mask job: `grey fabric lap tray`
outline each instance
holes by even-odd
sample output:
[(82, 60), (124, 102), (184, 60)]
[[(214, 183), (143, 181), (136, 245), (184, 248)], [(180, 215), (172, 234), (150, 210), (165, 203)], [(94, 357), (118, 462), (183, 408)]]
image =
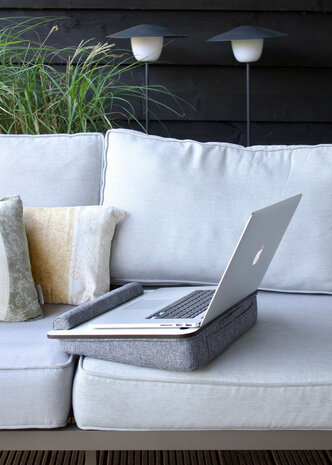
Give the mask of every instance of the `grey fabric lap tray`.
[[(110, 337), (106, 339), (82, 338), (60, 339), (60, 343), (65, 351), (70, 354), (75, 354), (117, 362), (147, 367), (178, 371), (192, 371), (205, 365), (219, 355), (233, 342), (256, 322), (257, 310), (256, 293), (253, 293), (193, 334), (181, 336), (163, 337)], [(127, 285), (126, 293), (129, 286), (130, 291), (138, 292), (139, 288), (130, 289), (131, 285)]]

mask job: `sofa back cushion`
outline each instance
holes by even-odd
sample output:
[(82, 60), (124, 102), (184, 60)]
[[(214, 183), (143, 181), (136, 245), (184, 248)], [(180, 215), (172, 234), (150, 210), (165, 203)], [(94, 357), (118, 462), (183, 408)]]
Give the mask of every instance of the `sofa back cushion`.
[(103, 167), (104, 145), (104, 138), (102, 134), (94, 133), (84, 133), (72, 135), (0, 135), (0, 197), (12, 194), (19, 194), (23, 201), (24, 206), (74, 206), (99, 204), (100, 198), (101, 176)]
[(107, 167), (105, 178), (104, 205), (115, 205), (127, 211), (127, 217), (118, 227), (113, 242), (111, 262), (111, 279), (113, 283), (136, 281), (151, 285), (182, 284), (214, 284), (218, 282), (229, 260), (249, 216), (255, 210), (302, 192), (303, 197), (291, 223), (262, 283), (262, 288), (279, 290), (332, 293), (332, 250), (331, 246), (332, 224), (332, 145), (306, 146), (265, 146), (245, 147), (224, 143), (201, 143), (188, 140), (183, 141), (147, 135), (133, 131), (117, 129), (108, 132), (106, 137)]

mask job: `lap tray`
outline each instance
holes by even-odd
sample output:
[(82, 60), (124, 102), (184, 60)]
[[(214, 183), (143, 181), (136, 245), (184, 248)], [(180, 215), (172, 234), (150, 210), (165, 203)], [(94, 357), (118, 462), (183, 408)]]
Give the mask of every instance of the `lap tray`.
[[(58, 337), (63, 348), (67, 353), (81, 355), (106, 360), (147, 367), (178, 371), (192, 371), (205, 365), (219, 355), (234, 341), (254, 324), (257, 318), (257, 304), (255, 292), (227, 310), (221, 315), (193, 333), (180, 336), (158, 336), (155, 330), (152, 336), (109, 336), (101, 337), (81, 336), (72, 334), (70, 338), (56, 335), (57, 331), (52, 331), (51, 337)], [(54, 327), (60, 329), (59, 324), (55, 319)], [(135, 290), (132, 285), (128, 285), (130, 290)], [(86, 320), (92, 317), (90, 313)], [(84, 321), (81, 316), (80, 322)]]

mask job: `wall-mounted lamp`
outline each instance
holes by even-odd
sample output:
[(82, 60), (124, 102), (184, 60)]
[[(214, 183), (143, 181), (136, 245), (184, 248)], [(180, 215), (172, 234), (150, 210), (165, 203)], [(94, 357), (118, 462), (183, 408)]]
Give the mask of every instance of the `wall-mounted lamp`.
[(148, 96), (149, 74), (149, 62), (157, 61), (161, 54), (163, 46), (164, 38), (185, 38), (188, 36), (173, 32), (164, 27), (150, 24), (141, 24), (110, 35), (107, 37), (121, 39), (130, 38), (133, 54), (136, 60), (145, 62), (145, 100), (146, 132), (149, 133), (149, 107), (148, 102), (149, 94)]
[(207, 40), (210, 41), (230, 41), (235, 58), (242, 63), (246, 63), (246, 83), (247, 105), (247, 146), (250, 146), (250, 63), (258, 61), (261, 56), (263, 48), (264, 40), (268, 38), (282, 37), (288, 35), (273, 30), (249, 25), (237, 27), (226, 32), (215, 36)]

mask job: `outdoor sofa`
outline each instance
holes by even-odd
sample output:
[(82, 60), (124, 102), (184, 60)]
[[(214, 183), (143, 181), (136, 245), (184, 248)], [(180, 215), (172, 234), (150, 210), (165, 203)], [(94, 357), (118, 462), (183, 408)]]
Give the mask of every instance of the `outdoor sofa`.
[[(86, 463), (95, 464), (95, 450), (228, 449), (330, 449), (332, 444), (332, 257), (331, 249), (332, 145), (251, 147), (247, 148), (225, 143), (201, 143), (160, 138), (118, 128), (106, 134), (44, 135), (0, 135), (0, 197), (19, 193), (25, 206), (69, 206), (111, 204), (126, 211), (128, 216), (117, 226), (113, 241), (110, 266), (112, 285), (138, 281), (150, 288), (173, 285), (196, 285), (217, 283), (250, 213), (256, 209), (301, 192), (303, 199), (263, 282), (258, 297), (258, 322), (206, 367), (191, 372), (176, 372), (69, 355), (62, 350), (59, 341), (45, 337), (54, 319), (70, 307), (66, 305), (43, 305), (45, 318), (33, 321), (0, 324), (0, 450), (87, 450)], [(76, 423), (67, 423), (72, 407)]]

